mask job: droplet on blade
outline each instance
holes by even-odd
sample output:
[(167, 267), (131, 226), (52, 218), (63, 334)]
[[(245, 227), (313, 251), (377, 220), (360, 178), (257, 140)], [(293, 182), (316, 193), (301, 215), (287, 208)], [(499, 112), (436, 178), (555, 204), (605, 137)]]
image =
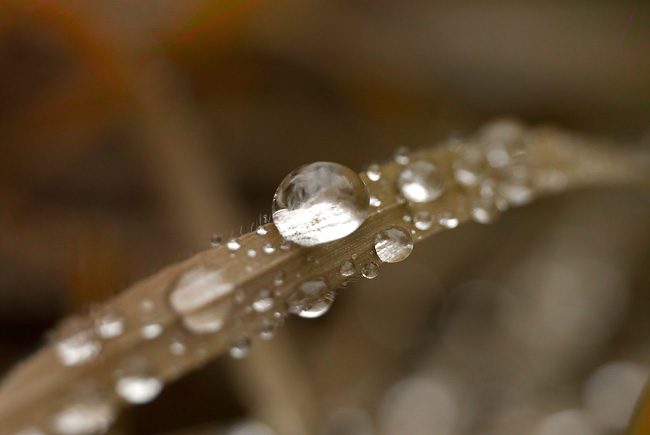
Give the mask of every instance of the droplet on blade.
[(63, 365), (72, 366), (83, 364), (95, 358), (99, 353), (101, 349), (101, 345), (95, 334), (93, 326), (88, 319), (78, 316), (73, 316), (63, 321), (53, 335), (54, 346), (56, 354)]
[(379, 267), (376, 263), (372, 262), (371, 262), (367, 264), (362, 268), (362, 274), (365, 278), (369, 279), (373, 279), (377, 277), (379, 273)]
[(333, 241), (345, 237), (358, 229), (367, 217), (369, 209), (369, 195), (363, 182), (357, 174), (348, 168), (337, 163), (325, 162), (317, 162), (297, 168), (284, 179), (276, 191), (273, 203), (273, 220), (280, 233), (285, 239), (303, 246), (313, 246)]
[(334, 292), (329, 292), (324, 299), (318, 301), (310, 305), (298, 313), (298, 316), (305, 318), (316, 318), (321, 316), (325, 314), (329, 310), (332, 305), (334, 301), (335, 296)]
[(416, 228), (423, 231), (428, 230), (432, 226), (433, 222), (433, 216), (427, 211), (422, 210), (415, 213), (413, 218), (413, 222)]
[(402, 228), (394, 225), (393, 227), (385, 229), (378, 233), (375, 239), (375, 250), (381, 261), (388, 263), (396, 263), (404, 260), (409, 256), (413, 249), (413, 240), (410, 234)]
[(149, 362), (143, 358), (133, 358), (127, 362), (121, 370), (117, 374), (117, 379), (115, 385), (115, 390), (123, 399), (132, 404), (142, 404), (147, 403), (156, 398), (162, 389), (163, 385), (162, 381), (154, 376)]
[(288, 308), (289, 312), (297, 315), (306, 308), (320, 299), (322, 294), (327, 288), (327, 283), (323, 277), (315, 277), (299, 284), (294, 292), (287, 298)]
[(342, 265), (340, 269), (340, 274), (345, 277), (349, 277), (354, 275), (356, 272), (356, 268), (355, 264), (351, 261), (350, 260), (346, 260)]
[(444, 187), (444, 177), (442, 172), (438, 166), (431, 162), (423, 160), (419, 160), (411, 163), (404, 167), (400, 172), (397, 179), (397, 186), (399, 191), (407, 200), (417, 203), (429, 202), (434, 200), (442, 195)]

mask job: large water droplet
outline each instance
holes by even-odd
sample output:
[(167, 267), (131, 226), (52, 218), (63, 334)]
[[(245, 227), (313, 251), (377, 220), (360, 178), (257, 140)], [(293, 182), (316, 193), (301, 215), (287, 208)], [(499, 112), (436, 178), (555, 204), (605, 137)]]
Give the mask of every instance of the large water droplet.
[(327, 288), (327, 283), (323, 277), (315, 277), (311, 279), (303, 282), (298, 285), (296, 290), (287, 298), (289, 312), (299, 315), (303, 310), (320, 299), (322, 295)]
[(332, 305), (334, 301), (335, 296), (334, 292), (329, 292), (325, 297), (325, 298), (314, 303), (302, 310), (298, 315), (303, 318), (316, 318), (321, 316), (325, 314), (329, 310)]
[(242, 359), (246, 357), (250, 353), (251, 345), (252, 345), (251, 340), (249, 336), (245, 334), (241, 334), (236, 337), (232, 342), (229, 351), (230, 356), (235, 359)]
[(217, 332), (223, 325), (230, 312), (233, 301), (231, 294), (234, 290), (234, 284), (223, 279), (223, 270), (209, 270), (203, 267), (199, 266), (184, 273), (180, 278), (170, 294), (169, 298), (172, 309), (180, 315), (184, 325), (193, 332), (200, 333)]
[(409, 256), (413, 249), (413, 240), (410, 234), (402, 228), (397, 226), (393, 226), (378, 233), (375, 239), (375, 250), (378, 256), (383, 262), (390, 263), (396, 263), (404, 260)]
[(95, 315), (95, 328), (99, 336), (105, 339), (117, 337), (123, 333), (125, 325), (125, 320), (121, 313), (115, 307), (104, 306)]
[(343, 238), (356, 230), (366, 219), (369, 209), (369, 198), (367, 190), (363, 182), (355, 172), (340, 164), (328, 162), (317, 162), (300, 167), (289, 174), (279, 186), (275, 194), (273, 205), (273, 220), (281, 235), (286, 239), (303, 246), (313, 246)]
[(138, 358), (128, 361), (125, 367), (119, 372), (115, 386), (116, 393), (131, 404), (142, 404), (147, 403), (156, 398), (162, 389), (163, 385), (162, 381), (152, 375), (150, 366), (147, 360)]
[(89, 361), (97, 356), (101, 350), (101, 345), (89, 320), (85, 318), (74, 316), (63, 321), (53, 336), (55, 349), (57, 355), (62, 364), (69, 366), (79, 365)]
[(402, 195), (408, 200), (414, 202), (419, 203), (432, 201), (438, 198), (443, 193), (444, 181), (443, 173), (437, 165), (431, 162), (423, 160), (411, 162), (400, 171), (397, 180), (397, 186)]
[(365, 278), (369, 279), (373, 279), (377, 277), (379, 273), (379, 267), (376, 263), (372, 262), (371, 262), (367, 264), (362, 268), (362, 274)]
[(340, 269), (340, 274), (345, 277), (349, 277), (354, 275), (356, 272), (356, 268), (355, 264), (351, 261), (350, 260), (346, 260), (343, 264)]

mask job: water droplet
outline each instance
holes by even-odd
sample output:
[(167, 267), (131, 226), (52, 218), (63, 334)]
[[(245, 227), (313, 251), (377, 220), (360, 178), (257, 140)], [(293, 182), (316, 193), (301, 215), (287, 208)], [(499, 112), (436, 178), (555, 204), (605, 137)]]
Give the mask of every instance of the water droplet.
[(412, 217), (409, 215), (403, 215), (402, 218), (403, 221), (407, 223), (412, 221)]
[(271, 293), (269, 289), (261, 289), (258, 294), (257, 299), (253, 302), (252, 307), (257, 313), (262, 313), (267, 311), (273, 307), (274, 301), (272, 297), (271, 298)]
[(320, 299), (322, 294), (324, 293), (327, 288), (327, 283), (323, 277), (315, 277), (311, 279), (303, 282), (298, 285), (296, 290), (287, 298), (289, 312), (296, 314), (300, 314), (304, 309)]
[(249, 249), (247, 252), (247, 256), (251, 258), (252, 258), (256, 257), (257, 253), (254, 249)]
[(371, 262), (367, 264), (362, 268), (362, 274), (365, 278), (369, 279), (373, 279), (377, 277), (379, 273), (379, 267), (376, 263), (372, 262)]
[(453, 165), (454, 178), (461, 184), (467, 186), (474, 186), (479, 182), (485, 170), (485, 157), (483, 151), (477, 147), (473, 146), (469, 146), (463, 150), (457, 161)]
[(275, 323), (268, 319), (261, 319), (257, 326), (257, 332), (260, 339), (265, 340), (269, 340), (273, 337), (275, 330)]
[(353, 253), (351, 256), (352, 261), (353, 260), (356, 260), (358, 256), (358, 254), (357, 253)]
[(223, 279), (223, 270), (209, 270), (201, 266), (199, 266), (186, 272), (180, 277), (169, 298), (172, 309), (180, 315), (184, 325), (193, 332), (202, 333), (215, 332), (221, 328), (229, 314), (232, 306), (232, 300), (230, 296), (234, 289), (234, 284)]
[(99, 336), (105, 339), (108, 339), (120, 336), (123, 333), (125, 325), (125, 319), (117, 309), (113, 307), (106, 306), (103, 307), (96, 313), (94, 322), (96, 330)]
[(381, 169), (379, 165), (377, 164), (370, 164), (368, 168), (366, 174), (369, 180), (374, 181), (379, 181), (381, 177)]
[(298, 316), (305, 318), (316, 318), (321, 316), (325, 314), (329, 310), (332, 305), (334, 301), (335, 296), (334, 292), (329, 292), (324, 299), (315, 302), (304, 309), (298, 313)]
[(281, 285), (284, 284), (285, 277), (285, 273), (282, 271), (278, 271), (275, 275), (274, 280), (274, 284), (276, 287)]
[(355, 264), (351, 261), (347, 260), (343, 264), (340, 269), (340, 274), (345, 277), (349, 277), (354, 275), (356, 272), (356, 268)]
[(489, 178), (482, 181), (480, 185), (479, 194), (482, 198), (494, 198), (497, 194), (497, 184), (495, 180)]
[(235, 338), (231, 344), (229, 351), (230, 356), (235, 359), (242, 359), (246, 357), (250, 352), (251, 346), (252, 344), (249, 335), (241, 334)]
[(264, 227), (260, 226), (257, 230), (256, 232), (257, 234), (262, 236), (267, 234), (268, 232)]
[(213, 234), (211, 238), (211, 246), (213, 247), (217, 247), (221, 245), (223, 240), (221, 235), (217, 234)]
[(143, 325), (140, 332), (142, 336), (146, 339), (153, 339), (159, 337), (163, 330), (162, 324), (154, 323)]
[(67, 366), (72, 366), (82, 364), (91, 360), (97, 356), (101, 349), (101, 345), (97, 338), (89, 320), (78, 316), (73, 316), (63, 321), (53, 335), (53, 339), (55, 343), (55, 351), (61, 363)]
[(408, 200), (414, 202), (419, 203), (432, 201), (440, 197), (443, 192), (444, 182), (444, 177), (442, 172), (438, 166), (434, 163), (422, 160), (418, 160), (411, 163), (404, 167), (400, 172), (397, 179), (397, 186), (402, 195)]
[(150, 366), (147, 360), (137, 358), (129, 361), (125, 367), (119, 372), (115, 387), (117, 394), (131, 404), (142, 404), (147, 403), (156, 398), (162, 389), (163, 385), (162, 381), (152, 375)]
[(313, 246), (333, 241), (344, 237), (355, 231), (366, 219), (369, 209), (369, 199), (367, 190), (363, 182), (355, 172), (340, 164), (328, 162), (317, 162), (300, 167), (293, 171), (282, 181), (275, 194), (273, 205), (273, 220), (281, 235), (286, 239), (303, 246)]
[(235, 251), (241, 248), (241, 247), (240, 243), (233, 239), (232, 239), (228, 241), (227, 246), (229, 250), (234, 251)]
[(380, 199), (373, 195), (372, 194), (369, 198), (369, 205), (373, 207), (380, 207), (382, 203)]
[(172, 355), (177, 356), (182, 356), (186, 354), (187, 350), (187, 345), (186, 340), (184, 335), (180, 334), (174, 334), (171, 338), (169, 345), (169, 351)]
[(427, 230), (432, 226), (433, 222), (433, 216), (427, 211), (418, 211), (414, 216), (413, 220), (414, 224), (417, 229), (422, 231)]
[(502, 168), (510, 164), (514, 157), (525, 152), (525, 145), (523, 139), (524, 128), (517, 122), (507, 120), (492, 123), (483, 128), (481, 135), (482, 140), (486, 143), (486, 153), (487, 159), (490, 165), (495, 168)]
[(400, 147), (395, 151), (394, 156), (394, 161), (399, 164), (401, 165), (405, 165), (409, 163), (410, 159), (409, 155), (410, 151), (408, 147)]
[(269, 244), (264, 245), (263, 250), (264, 253), (269, 254), (269, 255), (274, 253), (275, 251), (275, 249), (272, 244), (268, 243)]
[(409, 256), (413, 249), (413, 240), (411, 236), (407, 231), (400, 227), (395, 226), (390, 228), (385, 229), (378, 233), (375, 239), (375, 250), (381, 261), (388, 263), (396, 263), (404, 260)]
[(442, 226), (449, 229), (452, 229), (457, 227), (459, 223), (459, 220), (450, 212), (443, 212), (438, 215), (438, 223)]
[(52, 419), (52, 428), (58, 435), (86, 435), (100, 433), (104, 433), (113, 421), (115, 416), (115, 411), (108, 400), (91, 399), (80, 403), (75, 403), (68, 406), (54, 415)]
[(242, 288), (238, 288), (234, 291), (233, 295), (233, 299), (236, 304), (240, 304), (244, 302), (246, 298), (246, 293), (244, 289)]
[(292, 246), (291, 242), (287, 240), (283, 240), (280, 245), (280, 249), (284, 251), (286, 251), (290, 250)]
[(500, 210), (498, 209), (494, 200), (489, 198), (478, 198), (473, 201), (471, 209), (471, 215), (474, 220), (479, 223), (486, 224), (494, 222), (500, 214)]
[(512, 179), (510, 180), (504, 180), (499, 186), (499, 192), (503, 198), (507, 201), (509, 205), (516, 206), (522, 206), (527, 204), (533, 200), (533, 191), (529, 183), (524, 180), (518, 179)]

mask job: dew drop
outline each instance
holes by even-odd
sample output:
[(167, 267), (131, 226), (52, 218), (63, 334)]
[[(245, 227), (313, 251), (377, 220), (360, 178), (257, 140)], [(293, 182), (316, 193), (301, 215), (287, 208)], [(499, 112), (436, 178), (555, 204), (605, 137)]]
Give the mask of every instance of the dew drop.
[(442, 226), (449, 229), (452, 229), (457, 227), (459, 223), (459, 220), (450, 212), (443, 212), (438, 215), (438, 223)]
[(375, 239), (375, 250), (381, 261), (388, 263), (395, 263), (403, 261), (409, 256), (413, 249), (413, 240), (410, 234), (402, 228), (397, 226), (393, 226), (378, 233)]
[(302, 310), (298, 315), (303, 318), (316, 318), (321, 316), (328, 312), (334, 301), (335, 296), (334, 292), (329, 292), (325, 297), (325, 298), (314, 303)]
[(272, 244), (268, 243), (269, 244), (264, 245), (263, 250), (264, 253), (269, 255), (274, 253), (275, 251), (275, 249)]
[(240, 243), (233, 239), (230, 239), (227, 244), (227, 248), (232, 251), (235, 251), (241, 248), (241, 247)]
[(363, 182), (355, 172), (340, 164), (328, 162), (317, 162), (300, 167), (289, 174), (282, 182), (276, 191), (273, 203), (273, 220), (281, 235), (286, 239), (303, 246), (313, 246), (333, 241), (344, 237), (355, 231), (366, 219), (369, 209), (369, 199), (367, 190)]
[(397, 179), (397, 186), (400, 192), (407, 200), (418, 203), (433, 201), (443, 194), (444, 180), (443, 173), (437, 165), (431, 162), (423, 160), (419, 160), (411, 163), (404, 167), (400, 172)]
[(96, 315), (94, 323), (97, 333), (101, 338), (106, 339), (114, 338), (119, 336), (124, 332), (125, 324), (125, 319), (116, 308), (105, 306), (99, 310), (99, 311)]
[(259, 338), (266, 341), (272, 339), (275, 331), (275, 323), (268, 319), (261, 319), (257, 325), (257, 333)]
[(369, 198), (369, 205), (373, 207), (380, 207), (382, 203), (380, 199), (373, 195), (372, 194)]
[(284, 251), (287, 251), (291, 249), (291, 242), (287, 240), (283, 240), (280, 245), (280, 249)]
[(147, 403), (156, 398), (162, 389), (163, 385), (162, 381), (151, 374), (151, 368), (146, 360), (137, 358), (130, 360), (125, 368), (120, 371), (115, 386), (115, 390), (123, 399), (132, 404), (142, 404)]
[(403, 222), (404, 222), (408, 223), (412, 221), (412, 217), (409, 215), (403, 215), (402, 218)]
[(410, 159), (409, 155), (410, 151), (408, 147), (400, 147), (395, 151), (394, 156), (394, 161), (399, 164), (401, 165), (405, 165), (409, 163)]
[(340, 274), (345, 277), (349, 277), (354, 275), (356, 272), (356, 268), (355, 264), (351, 261), (350, 260), (346, 260), (343, 264), (340, 269)]
[(170, 353), (175, 356), (184, 356), (187, 352), (187, 346), (185, 336), (180, 334), (176, 334), (172, 336), (168, 348)]
[(55, 351), (61, 363), (66, 366), (73, 366), (85, 363), (95, 358), (99, 353), (101, 349), (101, 345), (89, 320), (79, 316), (73, 316), (63, 321), (55, 332), (53, 336)]
[(256, 232), (257, 234), (262, 236), (267, 234), (268, 232), (263, 226), (259, 226)]
[(254, 249), (249, 249), (247, 252), (247, 256), (251, 258), (252, 258), (256, 257), (257, 253)]
[(422, 231), (427, 230), (432, 227), (433, 221), (433, 216), (427, 211), (418, 211), (414, 216), (413, 220), (414, 224), (417, 229)]
[(372, 262), (371, 262), (367, 264), (362, 268), (362, 274), (365, 278), (369, 279), (373, 279), (377, 277), (379, 273), (379, 267), (376, 263)]
[(54, 415), (52, 419), (52, 428), (54, 432), (60, 435), (86, 435), (98, 433), (103, 433), (107, 431), (115, 416), (115, 410), (108, 401), (92, 400), (84, 402), (70, 405)]
[(162, 334), (163, 328), (161, 324), (157, 323), (152, 323), (142, 326), (140, 331), (143, 338), (148, 339), (152, 339), (156, 338)]
[(242, 359), (246, 357), (250, 353), (251, 345), (252, 345), (251, 340), (249, 336), (245, 334), (241, 334), (235, 338), (232, 342), (229, 350), (229, 354), (232, 358), (237, 359)]
[(290, 313), (299, 315), (304, 309), (319, 300), (327, 288), (327, 281), (322, 277), (315, 277), (299, 284), (294, 292), (287, 298), (288, 308)]
[(467, 186), (473, 186), (478, 184), (485, 169), (485, 157), (483, 151), (475, 146), (465, 148), (457, 161), (453, 165), (454, 178), (461, 184)]
[(474, 220), (479, 223), (486, 224), (494, 222), (500, 214), (500, 210), (498, 209), (496, 204), (494, 200), (487, 198), (478, 198), (473, 201), (471, 209), (471, 215)]
[(211, 238), (211, 246), (213, 247), (217, 247), (221, 245), (223, 241), (222, 236), (218, 234), (213, 234)]
[(369, 180), (374, 181), (379, 181), (381, 178), (381, 169), (379, 165), (377, 164), (370, 164), (368, 168), (366, 174)]
[(256, 312), (261, 313), (265, 312), (269, 310), (273, 307), (274, 301), (272, 297), (271, 298), (271, 293), (269, 289), (261, 289), (258, 294), (257, 299), (252, 303), (252, 307)]
[(285, 280), (285, 274), (283, 271), (279, 271), (275, 274), (274, 279), (274, 285), (277, 287), (283, 285)]

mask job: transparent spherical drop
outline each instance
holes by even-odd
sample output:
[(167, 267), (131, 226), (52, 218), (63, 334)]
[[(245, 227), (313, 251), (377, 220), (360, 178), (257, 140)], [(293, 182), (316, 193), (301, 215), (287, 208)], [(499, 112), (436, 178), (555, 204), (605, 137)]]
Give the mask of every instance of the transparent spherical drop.
[(463, 150), (458, 160), (453, 165), (454, 178), (461, 184), (468, 186), (473, 186), (479, 183), (485, 171), (485, 156), (482, 150), (477, 147), (468, 147)]
[(273, 205), (273, 220), (279, 232), (285, 239), (303, 246), (313, 246), (333, 241), (345, 237), (358, 229), (367, 217), (369, 209), (369, 195), (364, 183), (357, 174), (348, 168), (339, 164), (330, 162), (316, 162), (298, 168), (289, 174), (280, 184), (275, 194)]
[(458, 218), (454, 216), (451, 212), (443, 212), (438, 215), (438, 223), (442, 226), (446, 228), (451, 229), (455, 228), (458, 226), (459, 222)]
[(365, 278), (369, 279), (373, 279), (377, 277), (379, 273), (379, 267), (376, 263), (372, 262), (371, 262), (367, 264), (362, 268), (362, 274)]
[(433, 222), (433, 218), (432, 214), (427, 211), (419, 211), (415, 214), (413, 218), (413, 222), (416, 228), (423, 231), (428, 230), (432, 226)]
[(305, 281), (298, 285), (295, 291), (287, 298), (288, 308), (290, 313), (299, 315), (302, 311), (320, 299), (322, 294), (327, 288), (327, 283), (323, 277), (315, 277), (306, 281)]
[(346, 260), (342, 265), (340, 269), (340, 274), (345, 277), (349, 277), (354, 275), (356, 272), (356, 268), (355, 264), (351, 261), (350, 260)]
[(115, 411), (108, 401), (91, 400), (83, 403), (76, 403), (65, 408), (53, 416), (52, 423), (52, 427), (57, 434), (64, 435), (85, 435), (105, 432), (113, 421), (115, 416)]
[(250, 338), (248, 335), (242, 334), (234, 339), (229, 350), (229, 354), (232, 358), (237, 359), (242, 359), (246, 357), (250, 352), (251, 347), (252, 343)]
[(96, 336), (93, 326), (88, 319), (77, 316), (73, 316), (63, 321), (53, 336), (55, 351), (60, 361), (63, 365), (70, 366), (79, 365), (87, 362), (95, 358), (99, 353), (101, 349), (101, 345)]
[(162, 381), (152, 376), (133, 375), (120, 378), (116, 383), (116, 392), (129, 403), (134, 404), (143, 404), (149, 402), (158, 396), (163, 386)]
[(117, 308), (106, 306), (99, 310), (96, 314), (94, 323), (97, 334), (102, 338), (106, 339), (118, 337), (124, 332), (125, 325), (125, 321), (124, 317)]
[(317, 318), (323, 315), (328, 312), (334, 301), (335, 295), (332, 291), (323, 299), (312, 304), (297, 314), (303, 318)]
[(473, 201), (471, 208), (471, 215), (474, 221), (479, 223), (486, 224), (494, 222), (498, 217), (500, 215), (500, 211), (497, 206), (495, 200), (488, 198), (483, 198), (479, 197)]
[(411, 163), (404, 167), (400, 172), (397, 179), (397, 186), (401, 194), (408, 200), (412, 202), (420, 203), (432, 201), (440, 197), (443, 192), (444, 184), (444, 177), (442, 172), (438, 166), (431, 162), (423, 160), (419, 160)]
[(402, 228), (397, 226), (393, 226), (378, 233), (375, 239), (375, 250), (378, 256), (383, 262), (390, 263), (396, 263), (404, 260), (409, 256), (413, 249), (413, 240), (410, 234)]
[(366, 173), (369, 180), (374, 181), (379, 181), (381, 178), (381, 169), (379, 165), (377, 164), (370, 164), (368, 168)]

